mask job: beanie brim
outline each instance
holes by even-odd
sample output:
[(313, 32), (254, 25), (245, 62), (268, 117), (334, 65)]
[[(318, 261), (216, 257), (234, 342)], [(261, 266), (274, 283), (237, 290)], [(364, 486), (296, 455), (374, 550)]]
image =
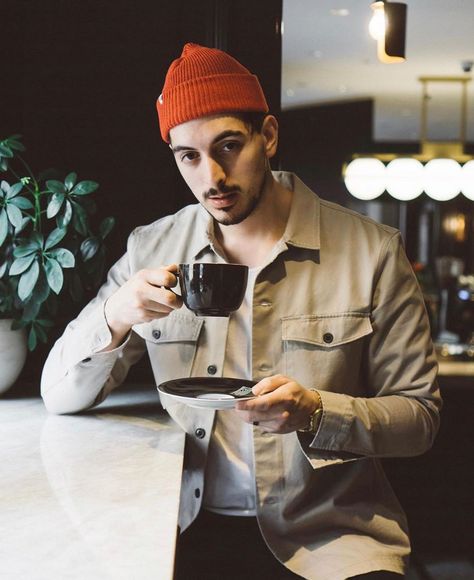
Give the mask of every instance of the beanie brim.
[[(170, 143), (169, 133), (170, 129), (180, 124), (199, 118), (225, 112), (259, 112), (266, 113), (269, 109), (264, 94), (257, 77), (251, 74), (230, 73), (204, 77), (199, 77), (177, 85), (169, 89), (165, 88), (156, 103), (160, 124), (160, 130), (163, 141)], [(183, 103), (187, 104), (183, 108)]]

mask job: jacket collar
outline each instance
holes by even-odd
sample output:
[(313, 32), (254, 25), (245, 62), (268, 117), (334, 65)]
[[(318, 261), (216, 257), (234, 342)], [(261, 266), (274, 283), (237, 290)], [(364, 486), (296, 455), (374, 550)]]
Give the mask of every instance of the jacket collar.
[[(320, 198), (313, 192), (293, 173), (280, 171), (272, 174), (275, 179), (294, 194), (287, 224), (282, 241), (292, 246), (315, 250), (320, 249)], [(198, 233), (193, 239), (190, 249), (190, 255), (197, 260), (202, 253), (210, 248), (215, 252), (216, 244), (213, 219), (203, 207), (199, 206), (194, 227)]]

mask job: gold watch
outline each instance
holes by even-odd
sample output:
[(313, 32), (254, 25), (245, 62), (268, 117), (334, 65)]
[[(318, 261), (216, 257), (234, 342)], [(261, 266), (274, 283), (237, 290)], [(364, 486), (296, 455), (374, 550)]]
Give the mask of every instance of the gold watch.
[(300, 432), (305, 432), (316, 433), (318, 429), (322, 415), (323, 411), (321, 399), (319, 392), (315, 389), (310, 389), (310, 391), (314, 392), (316, 396), (317, 400), (317, 406), (315, 410), (310, 414), (308, 425), (304, 428), (299, 429)]

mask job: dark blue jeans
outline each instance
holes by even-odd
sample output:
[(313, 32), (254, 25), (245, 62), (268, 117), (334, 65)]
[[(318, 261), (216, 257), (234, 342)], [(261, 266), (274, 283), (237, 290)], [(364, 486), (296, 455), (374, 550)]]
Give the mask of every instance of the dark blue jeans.
[[(289, 570), (278, 561), (267, 547), (260, 532), (256, 518), (250, 517), (235, 517), (223, 516), (202, 510), (197, 519), (179, 538), (175, 574), (175, 580), (293, 580), (302, 578)], [(389, 572), (379, 571), (368, 574), (353, 577), (354, 579), (381, 580), (400, 580), (402, 576)]]

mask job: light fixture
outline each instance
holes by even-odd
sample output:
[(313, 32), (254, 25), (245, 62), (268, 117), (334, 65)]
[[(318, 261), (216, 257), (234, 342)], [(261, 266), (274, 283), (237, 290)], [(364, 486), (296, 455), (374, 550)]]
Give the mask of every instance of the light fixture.
[[(469, 199), (474, 201), (474, 158), (463, 151), (466, 138), (467, 108), (467, 83), (471, 81), (471, 77), (462, 77), (422, 77), (418, 80), (423, 84), (420, 153), (413, 155), (390, 153), (378, 153), (371, 156), (355, 154), (352, 161), (344, 167), (343, 174), (346, 187), (353, 196), (361, 200), (374, 200), (386, 191), (398, 201), (409, 201), (415, 199), (423, 192), (436, 201), (449, 201), (461, 193)], [(461, 97), (461, 110), (460, 137), (458, 141), (434, 141), (426, 139), (428, 123), (427, 105), (429, 101), (428, 86), (430, 82), (460, 83), (462, 88)]]
[(387, 0), (377, 0), (371, 4), (373, 15), (369, 24), (369, 32), (373, 38), (377, 41), (377, 54), (380, 61), (384, 63), (397, 63), (405, 61), (406, 24), (407, 18), (407, 5), (399, 2), (391, 2)]
[(414, 199), (422, 193), (424, 185), (423, 180), (424, 169), (421, 162), (412, 158), (397, 158), (389, 162), (386, 168), (386, 189), (391, 196), (401, 201), (406, 201)]
[(385, 190), (385, 173), (386, 169), (384, 164), (376, 158), (360, 158), (354, 160), (347, 168), (345, 175), (345, 184), (350, 193), (358, 199), (366, 201), (374, 199), (380, 196)]

